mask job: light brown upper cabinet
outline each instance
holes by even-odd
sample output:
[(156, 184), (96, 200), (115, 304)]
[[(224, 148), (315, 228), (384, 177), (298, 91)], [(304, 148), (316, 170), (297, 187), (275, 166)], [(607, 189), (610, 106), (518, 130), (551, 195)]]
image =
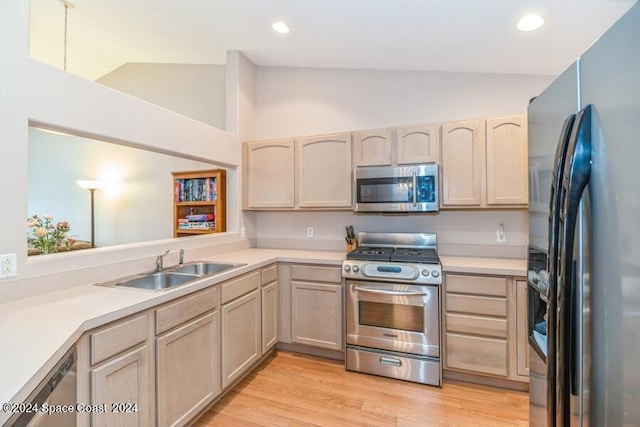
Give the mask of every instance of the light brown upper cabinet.
[(260, 142), (250, 142), (243, 145), (244, 185), (244, 192), (245, 208), (253, 209), (272, 208), (294, 208), (295, 202), (295, 144), (293, 139), (287, 140)]
[(441, 208), (482, 208), (505, 207), (526, 207), (528, 202), (527, 175), (527, 136), (525, 115), (493, 119), (450, 122), (442, 124), (441, 147), (441, 171), (442, 177)]
[(352, 142), (350, 133), (337, 134), (276, 141), (248, 142), (243, 144), (243, 164), (244, 168), (243, 201), (243, 209), (268, 210), (326, 209), (344, 210), (352, 208)]
[(350, 133), (304, 138), (296, 140), (298, 161), (297, 200), (299, 208), (325, 208), (352, 207), (352, 146)]
[(480, 207), (482, 200), (482, 188), (484, 184), (485, 157), (484, 120), (470, 120), (468, 121), (450, 122), (442, 124), (441, 155), (441, 168), (442, 178), (441, 207)]
[(438, 162), (438, 124), (426, 124), (420, 125), (354, 132), (354, 148), (355, 166), (379, 166), (402, 165)]
[(354, 133), (354, 146), (355, 166), (389, 166), (393, 164), (392, 153), (392, 148), (394, 144), (394, 133), (392, 128), (384, 129), (363, 131)]
[(398, 128), (396, 132), (397, 136), (397, 164), (399, 165), (438, 162), (438, 124), (426, 124), (424, 125), (410, 126)]
[(486, 125), (487, 205), (526, 205), (528, 202), (527, 161), (528, 163), (526, 117), (520, 116), (493, 119), (486, 120)]

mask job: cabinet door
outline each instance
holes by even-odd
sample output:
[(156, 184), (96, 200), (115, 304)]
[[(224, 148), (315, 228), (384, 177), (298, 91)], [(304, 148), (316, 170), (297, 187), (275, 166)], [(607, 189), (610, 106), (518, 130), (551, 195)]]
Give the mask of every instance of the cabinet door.
[(313, 283), (292, 281), (292, 342), (336, 350), (343, 350), (343, 323), (342, 286), (338, 284)]
[(157, 395), (158, 426), (165, 426), (184, 425), (216, 397), (220, 391), (219, 364), (219, 341), (218, 337), (219, 323), (219, 311), (216, 310), (170, 332), (157, 339)]
[[(105, 426), (138, 426), (142, 427), (150, 425), (150, 414), (153, 409), (152, 402), (153, 395), (152, 390), (149, 356), (149, 347), (145, 345), (92, 369), (91, 374), (91, 400), (94, 405), (106, 404), (107, 411), (102, 413), (95, 412), (91, 414), (91, 425), (96, 427)], [(122, 407), (124, 412), (114, 412), (111, 405), (120, 403), (130, 406)]]
[(441, 159), (442, 187), (441, 206), (481, 206), (485, 158), (484, 121), (480, 120), (453, 122), (442, 124)]
[(529, 376), (529, 348), (527, 334), (527, 283), (523, 280), (516, 280), (516, 287), (516, 352), (517, 356), (516, 367), (516, 374), (522, 376)]
[(221, 359), (222, 367), (222, 389), (226, 388), (247, 371), (261, 356), (261, 320), (260, 291), (256, 290), (240, 298), (222, 306), (222, 355)]
[(446, 352), (445, 367), (495, 375), (506, 377), (508, 372), (507, 369), (507, 341), (503, 339), (448, 333), (446, 335)]
[(247, 143), (245, 148), (246, 184), (247, 208), (294, 208), (295, 156), (295, 147), (293, 139), (282, 141), (260, 142)]
[(528, 204), (527, 142), (526, 117), (522, 116), (486, 120), (486, 165), (487, 205), (524, 205)]
[(400, 165), (421, 163), (438, 162), (438, 125), (434, 124), (428, 124), (418, 126), (402, 127), (397, 130), (397, 164)]
[(262, 296), (262, 354), (264, 354), (277, 343), (278, 317), (278, 311), (277, 307), (278, 297), (277, 281), (274, 281), (266, 285), (261, 288)]
[(305, 138), (297, 140), (298, 170), (298, 207), (338, 208), (342, 207), (347, 208), (352, 206), (352, 147), (350, 134), (340, 134), (320, 137)]
[(354, 136), (355, 166), (384, 166), (392, 164), (393, 131), (390, 129), (382, 129), (378, 130), (357, 132)]

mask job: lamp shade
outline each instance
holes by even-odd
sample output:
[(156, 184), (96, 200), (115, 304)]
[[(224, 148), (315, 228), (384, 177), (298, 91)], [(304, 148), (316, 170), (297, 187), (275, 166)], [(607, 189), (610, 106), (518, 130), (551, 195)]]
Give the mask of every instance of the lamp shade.
[(104, 188), (107, 184), (108, 183), (104, 181), (94, 180), (77, 180), (77, 184), (81, 187), (85, 189), (92, 190), (96, 190)]

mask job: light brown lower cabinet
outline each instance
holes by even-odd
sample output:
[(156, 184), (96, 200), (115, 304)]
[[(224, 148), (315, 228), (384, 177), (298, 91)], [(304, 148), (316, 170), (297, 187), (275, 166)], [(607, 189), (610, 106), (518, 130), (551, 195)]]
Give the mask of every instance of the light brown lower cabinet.
[(152, 316), (146, 311), (108, 324), (84, 334), (77, 343), (78, 364), (77, 369), (77, 402), (98, 409), (94, 411), (78, 411), (75, 416), (78, 426), (145, 426), (155, 424), (154, 402), (153, 347)]
[(275, 346), (277, 342), (278, 318), (277, 305), (278, 299), (277, 280), (261, 287), (262, 307), (262, 354), (265, 354), (269, 350)]
[(172, 426), (185, 425), (220, 393), (219, 360), (218, 354), (219, 344), (219, 311), (215, 310), (157, 338), (157, 382), (158, 402), (157, 409), (159, 426)]
[(517, 313), (516, 318), (517, 348), (517, 375), (524, 377), (529, 377), (529, 355), (528, 332), (527, 322), (528, 320), (527, 312), (528, 308), (527, 303), (527, 284), (526, 280), (516, 280), (516, 309)]
[(222, 284), (221, 334), (222, 344), (221, 364), (222, 388), (226, 389), (245, 374), (262, 356), (261, 325), (261, 287), (260, 270)]
[(528, 382), (528, 374), (522, 367), (527, 349), (527, 342), (522, 336), (523, 321), (526, 335), (526, 296), (522, 295), (522, 281), (516, 281), (513, 277), (447, 273), (444, 279), (444, 349), (443, 366), (445, 370), (514, 381)]
[(291, 293), (291, 320), (292, 342), (326, 349), (344, 351), (343, 334), (343, 291), (340, 268), (293, 265), (292, 270)]
[(152, 394), (150, 384), (150, 376), (148, 372), (150, 364), (149, 357), (149, 347), (146, 345), (121, 355), (92, 369), (91, 374), (91, 399), (92, 405), (106, 405), (104, 412), (91, 412), (91, 425), (96, 427), (103, 426), (142, 426), (149, 425), (150, 419)]

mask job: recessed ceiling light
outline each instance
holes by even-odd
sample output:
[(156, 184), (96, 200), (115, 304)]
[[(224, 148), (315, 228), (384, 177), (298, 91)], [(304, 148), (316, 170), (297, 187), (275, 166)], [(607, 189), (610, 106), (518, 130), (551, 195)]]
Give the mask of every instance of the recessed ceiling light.
[(530, 14), (521, 18), (518, 22), (516, 26), (518, 30), (525, 32), (533, 31), (539, 29), (544, 24), (544, 20), (541, 16), (534, 14)]
[(284, 34), (289, 33), (290, 29), (289, 28), (284, 22), (280, 21), (273, 23), (272, 26), (272, 27), (276, 32)]

